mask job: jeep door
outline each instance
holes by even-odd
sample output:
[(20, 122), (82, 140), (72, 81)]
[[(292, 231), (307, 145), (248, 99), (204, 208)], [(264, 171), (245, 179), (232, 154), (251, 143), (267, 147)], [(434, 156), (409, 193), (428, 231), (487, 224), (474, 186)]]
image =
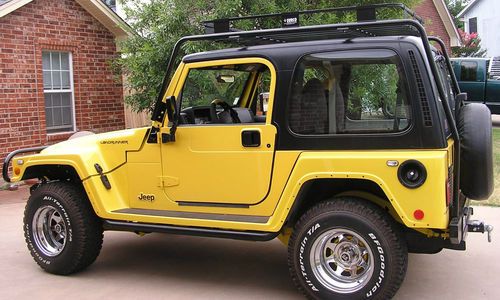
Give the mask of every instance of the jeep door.
[[(175, 92), (177, 104), (180, 109), (180, 123), (177, 129), (175, 142), (166, 143), (161, 146), (162, 165), (163, 173), (161, 184), (167, 197), (181, 205), (233, 205), (237, 206), (255, 204), (264, 200), (269, 192), (272, 175), (276, 129), (270, 121), (272, 102), (276, 77), (273, 64), (261, 58), (247, 58), (200, 62), (186, 63)], [(161, 131), (167, 133), (169, 129), (165, 126)]]

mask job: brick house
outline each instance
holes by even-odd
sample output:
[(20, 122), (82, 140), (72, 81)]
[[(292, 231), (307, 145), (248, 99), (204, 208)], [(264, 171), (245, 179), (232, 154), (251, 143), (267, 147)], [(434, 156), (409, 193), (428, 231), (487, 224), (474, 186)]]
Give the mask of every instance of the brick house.
[(442, 39), (447, 46), (448, 54), (451, 54), (451, 47), (460, 45), (460, 37), (444, 0), (422, 0), (414, 9), (418, 16), (422, 18), (428, 35), (432, 36), (436, 36)]
[(20, 148), (50, 144), (66, 139), (76, 131), (88, 130), (97, 133), (125, 128), (123, 92), (121, 81), (113, 75), (109, 61), (117, 55), (116, 40), (126, 38), (129, 33), (125, 22), (100, 0), (0, 0), (0, 162), (4, 159), (8, 152)]

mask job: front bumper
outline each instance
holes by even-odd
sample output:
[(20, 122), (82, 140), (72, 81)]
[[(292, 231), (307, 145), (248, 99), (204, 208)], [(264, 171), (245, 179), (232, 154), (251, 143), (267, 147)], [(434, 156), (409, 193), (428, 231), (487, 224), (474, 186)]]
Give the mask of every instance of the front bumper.
[(14, 151), (8, 154), (3, 163), (2, 174), (3, 179), (7, 182), (11, 183), (11, 179), (9, 175), (9, 166), (12, 159), (17, 155), (25, 153), (37, 153), (43, 150), (49, 146), (38, 146), (40, 147), (25, 148), (17, 150)]

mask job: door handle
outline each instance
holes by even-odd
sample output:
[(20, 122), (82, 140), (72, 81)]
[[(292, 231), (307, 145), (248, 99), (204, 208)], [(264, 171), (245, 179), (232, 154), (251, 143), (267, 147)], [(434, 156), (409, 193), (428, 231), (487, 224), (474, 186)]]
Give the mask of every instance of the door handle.
[(261, 140), (260, 131), (256, 130), (243, 130), (241, 134), (242, 145), (245, 147), (259, 147), (261, 143)]

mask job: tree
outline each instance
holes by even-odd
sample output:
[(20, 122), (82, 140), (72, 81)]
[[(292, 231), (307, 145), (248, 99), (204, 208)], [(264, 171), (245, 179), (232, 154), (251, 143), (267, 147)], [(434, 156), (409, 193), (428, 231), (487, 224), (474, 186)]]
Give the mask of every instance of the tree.
[(477, 33), (473, 33), (469, 34), (460, 29), (458, 29), (460, 35), (461, 41), (461, 46), (452, 47), (452, 55), (455, 57), (484, 57), (487, 51), (486, 49), (481, 49), (481, 40)]
[(465, 8), (470, 1), (471, 0), (445, 0), (446, 2), (447, 7), (453, 19), (455, 26), (459, 29), (460, 29), (464, 30), (464, 26), (463, 22), (458, 19), (457, 17), (460, 12)]
[[(126, 87), (131, 93), (124, 100), (136, 111), (150, 109), (158, 94), (172, 49), (175, 43), (181, 36), (200, 34), (204, 31), (200, 21), (227, 17), (322, 8), (329, 7), (337, 7), (388, 2), (384, 0), (339, 0), (335, 1), (321, 0), (216, 0), (212, 1), (198, 0), (151, 0), (147, 1), (127, 0), (122, 0), (126, 17), (132, 28), (137, 34), (120, 43), (120, 49), (122, 56), (113, 62), (115, 70), (126, 77)], [(346, 21), (354, 20), (353, 15), (345, 15), (341, 18), (333, 16), (320, 16), (309, 19), (301, 20), (302, 23), (320, 23)], [(186, 44), (183, 50), (184, 54), (213, 48), (207, 43)], [(264, 28), (274, 24), (254, 24), (246, 20), (237, 24), (240, 29)], [(401, 0), (407, 6), (412, 7), (421, 0)], [(383, 12), (384, 17), (400, 17), (396, 12)]]

